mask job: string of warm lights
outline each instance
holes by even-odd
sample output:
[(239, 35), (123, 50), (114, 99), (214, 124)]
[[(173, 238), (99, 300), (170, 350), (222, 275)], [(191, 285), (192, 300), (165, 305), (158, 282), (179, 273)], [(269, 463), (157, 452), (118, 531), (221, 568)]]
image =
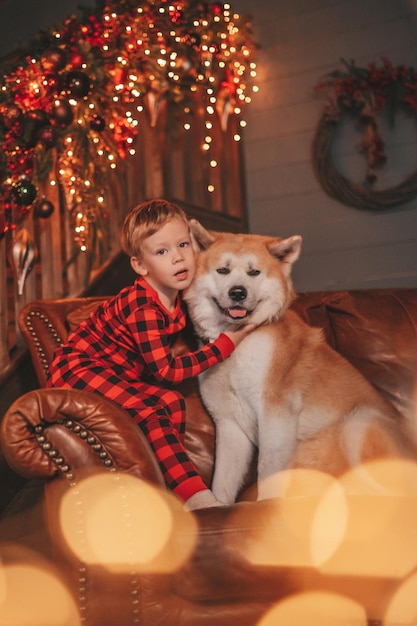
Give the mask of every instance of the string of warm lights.
[[(14, 229), (32, 207), (37, 217), (49, 217), (54, 208), (48, 197), (39, 198), (39, 186), (48, 177), (50, 185), (61, 187), (72, 218), (75, 239), (82, 250), (89, 249), (91, 234), (106, 213), (106, 181), (110, 172), (135, 153), (135, 143), (142, 116), (147, 115), (151, 126), (155, 126), (164, 107), (172, 107), (182, 114), (169, 117), (170, 123), (181, 123), (184, 132), (192, 130), (195, 109), (203, 104), (205, 131), (201, 149), (207, 156), (210, 167), (217, 167), (217, 160), (210, 155), (213, 138), (213, 117), (218, 116), (223, 130), (227, 129), (229, 116), (237, 115), (241, 128), (245, 125), (242, 113), (257, 88), (253, 83), (256, 76), (255, 50), (250, 21), (234, 12), (229, 3), (204, 3), (193, 0), (179, 0), (173, 3), (163, 0), (109, 0), (104, 6), (84, 12), (82, 17), (71, 16), (59, 27), (41, 34), (27, 54), (5, 70), (0, 92), (0, 141), (3, 151), (0, 161), (0, 237)], [(57, 167), (54, 171), (53, 153), (57, 155)], [(240, 141), (240, 134), (236, 131), (234, 141)]]

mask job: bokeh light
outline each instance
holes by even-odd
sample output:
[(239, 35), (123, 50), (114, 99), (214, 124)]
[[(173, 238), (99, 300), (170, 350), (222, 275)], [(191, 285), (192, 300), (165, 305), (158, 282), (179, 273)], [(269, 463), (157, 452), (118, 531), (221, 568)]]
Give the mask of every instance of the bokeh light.
[(400, 625), (415, 626), (417, 623), (417, 573), (414, 573), (402, 583), (392, 598), (385, 615), (384, 626), (396, 626)]
[[(401, 578), (410, 573), (417, 564), (417, 526), (415, 522), (417, 511), (417, 465), (410, 461), (390, 459), (376, 461), (354, 468), (341, 477), (339, 483), (345, 495), (347, 511), (347, 523), (343, 539), (332, 555), (326, 560), (318, 558), (318, 564), (322, 572), (327, 574), (393, 578)], [(339, 513), (337, 509), (340, 500), (335, 491), (330, 490), (325, 495), (321, 504), (325, 508), (327, 521), (330, 527), (339, 523)], [(325, 518), (322, 511), (321, 519)]]
[[(258, 531), (253, 535), (245, 548), (245, 555), (248, 560), (257, 565), (295, 566), (304, 567), (313, 566), (313, 557), (312, 540), (316, 514), (324, 494), (333, 487), (336, 493), (339, 493), (339, 522), (337, 527), (333, 529), (316, 527), (314, 537), (317, 544), (315, 550), (319, 551), (319, 544), (326, 554), (334, 549), (342, 539), (345, 526), (346, 507), (344, 505), (344, 497), (336, 479), (327, 474), (315, 470), (303, 469), (295, 469), (282, 472), (267, 479), (267, 484), (262, 485), (262, 493), (268, 493), (270, 498), (268, 510), (264, 518), (259, 518)], [(280, 497), (272, 497), (279, 493)], [(237, 510), (236, 515), (242, 514)]]
[(73, 599), (66, 587), (50, 566), (29, 550), (19, 546), (8, 546), (0, 546), (0, 626), (80, 626), (79, 615)]
[[(164, 572), (176, 570), (189, 556), (195, 544), (197, 525), (193, 515), (183, 510), (182, 504), (172, 495), (130, 475), (107, 473), (86, 478), (70, 490), (63, 496), (60, 509), (60, 521), (64, 537), (73, 552), (82, 560), (87, 563), (99, 564), (112, 571), (129, 571), (134, 570), (140, 572)], [(180, 535), (181, 541), (177, 540)]]
[[(262, 487), (262, 493), (269, 492), (271, 499), (266, 513), (259, 517), (259, 528), (253, 532), (243, 548), (246, 558), (253, 564), (271, 566), (304, 567), (317, 569), (324, 575), (397, 580), (409, 575), (417, 565), (417, 466), (413, 461), (397, 459), (386, 459), (372, 462), (355, 467), (338, 479), (314, 470), (302, 469), (287, 470), (267, 480), (269, 484)], [(274, 490), (279, 497), (273, 498)]]
[(286, 598), (275, 606), (262, 617), (256, 626), (332, 626), (353, 624), (357, 626), (366, 626), (367, 622), (366, 615), (363, 607), (351, 599), (334, 593), (320, 591), (296, 594)]

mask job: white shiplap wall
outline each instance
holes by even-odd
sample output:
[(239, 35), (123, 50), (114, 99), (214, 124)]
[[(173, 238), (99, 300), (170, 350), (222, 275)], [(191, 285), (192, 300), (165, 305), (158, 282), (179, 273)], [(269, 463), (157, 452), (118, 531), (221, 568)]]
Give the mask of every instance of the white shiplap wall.
[[(311, 145), (323, 107), (323, 99), (315, 93), (315, 85), (329, 72), (341, 66), (339, 58), (354, 59), (360, 66), (387, 56), (395, 66), (403, 63), (417, 67), (417, 0), (233, 0), (232, 6), (237, 12), (252, 14), (256, 38), (261, 47), (258, 56), (258, 82), (261, 89), (246, 112), (248, 124), (245, 135), (245, 152), (250, 232), (285, 236), (298, 233), (304, 237), (303, 252), (293, 272), (297, 291), (324, 289), (417, 286), (417, 199), (403, 207), (377, 213), (346, 206), (325, 194), (314, 175), (311, 156)], [(384, 131), (387, 147), (388, 163), (378, 182), (379, 187), (388, 187), (399, 182), (417, 168), (417, 120), (400, 116), (393, 132)], [(355, 144), (359, 138), (349, 127), (338, 139), (335, 146), (338, 162), (352, 181), (365, 175), (366, 165)]]

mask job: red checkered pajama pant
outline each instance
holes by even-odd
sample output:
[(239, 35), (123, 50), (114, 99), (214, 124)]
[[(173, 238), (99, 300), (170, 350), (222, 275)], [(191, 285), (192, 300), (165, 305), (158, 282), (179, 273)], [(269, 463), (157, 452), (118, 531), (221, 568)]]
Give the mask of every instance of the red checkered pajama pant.
[(115, 402), (126, 410), (143, 431), (155, 454), (164, 477), (167, 487), (185, 500), (199, 490), (206, 488), (194, 465), (189, 459), (184, 447), (185, 429), (185, 401), (182, 395), (174, 390), (163, 388), (140, 381), (131, 381), (122, 378), (113, 370), (91, 363), (82, 365), (79, 360), (71, 364), (71, 359), (67, 358), (65, 372), (58, 370), (52, 371), (49, 385), (56, 387), (68, 387), (96, 392)]

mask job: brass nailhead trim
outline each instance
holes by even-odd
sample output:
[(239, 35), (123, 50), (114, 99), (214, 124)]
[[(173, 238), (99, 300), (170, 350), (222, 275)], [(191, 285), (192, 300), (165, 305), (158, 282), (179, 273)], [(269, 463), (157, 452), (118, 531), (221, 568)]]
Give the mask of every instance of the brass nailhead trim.
[[(107, 469), (113, 468), (113, 462), (109, 457), (108, 452), (104, 450), (102, 444), (98, 443), (96, 438), (74, 420), (70, 419), (66, 419), (58, 422), (76, 434), (92, 448)], [(37, 442), (41, 448), (54, 462), (57, 465), (61, 472), (65, 474), (69, 472), (70, 466), (66, 464), (65, 460), (58, 450), (54, 448), (45, 435), (45, 430), (48, 424), (44, 422), (36, 425), (34, 429)]]
[[(61, 473), (67, 480), (70, 487), (74, 489), (77, 485), (75, 478), (70, 466), (65, 460), (46, 438), (45, 433), (48, 423), (44, 421), (35, 426), (34, 430), (38, 444), (48, 455), (58, 468)], [(113, 473), (115, 469), (112, 461), (108, 456), (107, 452), (103, 450), (103, 446), (97, 443), (97, 439), (75, 421), (71, 419), (65, 419), (59, 423), (75, 433), (91, 447), (96, 452), (106, 468)], [(84, 562), (80, 562), (78, 568), (78, 607), (81, 623), (88, 624), (89, 619), (88, 594), (88, 572)], [(134, 624), (140, 624), (141, 620), (137, 618), (138, 610), (134, 606), (132, 619)]]
[(32, 319), (36, 317), (42, 321), (57, 345), (62, 345), (63, 341), (53, 325), (49, 319), (45, 314), (38, 311), (30, 311), (25, 318), (27, 328), (30, 335), (34, 338), (33, 342), (37, 351), (40, 361), (45, 372), (46, 375), (48, 372), (49, 363), (40, 341), (33, 325)]

